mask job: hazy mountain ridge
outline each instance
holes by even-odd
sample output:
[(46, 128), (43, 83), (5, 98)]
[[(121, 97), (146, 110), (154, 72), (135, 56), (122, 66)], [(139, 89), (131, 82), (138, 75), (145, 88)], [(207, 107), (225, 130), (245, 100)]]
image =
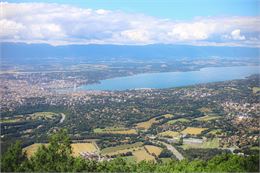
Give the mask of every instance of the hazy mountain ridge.
[(36, 44), (14, 43), (1, 43), (1, 57), (4, 59), (10, 59), (17, 60), (23, 58), (40, 58), (44, 59), (47, 57), (80, 57), (103, 58), (138, 58), (142, 59), (161, 58), (184, 57), (202, 57), (216, 56), (223, 57), (259, 57), (259, 48), (239, 47), (227, 47), (205, 46), (178, 45), (155, 44), (151, 45), (142, 45), (144, 46), (136, 45), (99, 45), (95, 44), (85, 45), (73, 45), (57, 46), (53, 46), (46, 44)]

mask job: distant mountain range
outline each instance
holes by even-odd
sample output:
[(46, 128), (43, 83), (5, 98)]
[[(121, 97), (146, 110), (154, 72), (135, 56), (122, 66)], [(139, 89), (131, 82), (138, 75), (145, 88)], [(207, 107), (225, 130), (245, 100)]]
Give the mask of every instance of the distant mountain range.
[(203, 58), (204, 57), (214, 56), (225, 57), (259, 57), (259, 48), (239, 47), (228, 47), (206, 46), (177, 45), (173, 45), (159, 44), (138, 46), (136, 45), (99, 45), (95, 44), (85, 45), (75, 45), (57, 46), (53, 46), (46, 44), (36, 44), (14, 43), (1, 43), (1, 58), (11, 60), (20, 60), (24, 58), (32, 58), (43, 59), (51, 57), (84, 57), (93, 59), (94, 58), (108, 59), (113, 58), (136, 58), (145, 59), (156, 58), (191, 57), (189, 58), (199, 57)]

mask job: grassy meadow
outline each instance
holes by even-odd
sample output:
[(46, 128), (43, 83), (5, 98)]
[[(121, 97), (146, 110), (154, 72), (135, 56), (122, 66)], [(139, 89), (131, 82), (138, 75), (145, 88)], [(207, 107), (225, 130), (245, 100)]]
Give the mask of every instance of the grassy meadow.
[(181, 132), (182, 134), (197, 135), (201, 134), (204, 130), (207, 130), (207, 128), (203, 128), (193, 127), (188, 127), (182, 131)]

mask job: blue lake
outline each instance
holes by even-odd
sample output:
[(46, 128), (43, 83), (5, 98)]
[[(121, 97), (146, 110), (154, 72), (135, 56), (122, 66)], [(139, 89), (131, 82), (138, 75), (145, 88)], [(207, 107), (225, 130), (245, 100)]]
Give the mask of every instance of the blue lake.
[(198, 71), (178, 72), (149, 73), (135, 75), (131, 76), (123, 77), (119, 77), (111, 79), (103, 80), (98, 84), (83, 85), (77, 88), (77, 90), (125, 90), (129, 89), (152, 88), (167, 88), (185, 86), (204, 83), (212, 82), (216, 82), (237, 79), (242, 79), (253, 74), (260, 74), (260, 66), (236, 66), (234, 67), (215, 67), (203, 68)]

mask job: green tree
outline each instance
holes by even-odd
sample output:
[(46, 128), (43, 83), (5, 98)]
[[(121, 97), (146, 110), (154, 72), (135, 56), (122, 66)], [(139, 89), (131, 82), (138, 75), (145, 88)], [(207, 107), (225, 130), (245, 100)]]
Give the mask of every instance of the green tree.
[(8, 172), (12, 172), (21, 171), (23, 163), (27, 160), (26, 156), (23, 152), (22, 149), (20, 140), (19, 142), (18, 140), (15, 144), (11, 145), (9, 149), (4, 153), (1, 159), (1, 171)]
[(154, 172), (156, 168), (156, 164), (152, 162), (148, 162), (142, 161), (141, 162), (137, 164), (136, 172)]
[(163, 149), (159, 156), (159, 158), (168, 158), (173, 156), (172, 152), (169, 150), (165, 148), (166, 149)]
[(215, 157), (208, 162), (207, 169), (208, 171), (217, 172), (245, 172), (247, 171), (245, 167), (245, 158), (241, 156), (230, 154), (224, 154)]
[(48, 146), (44, 146), (44, 145), (39, 148), (35, 154), (31, 159), (31, 161), (33, 169), (32, 171), (44, 171), (57, 172), (61, 171), (63, 172), (72, 171), (73, 169), (74, 158), (71, 155), (72, 151), (71, 146), (71, 142), (66, 130), (63, 129), (58, 132), (52, 135), (49, 140), (49, 144)]
[(117, 158), (113, 160), (108, 162), (107, 167), (108, 172), (134, 172), (134, 167), (126, 162), (126, 161), (121, 158)]
[(260, 170), (259, 165), (260, 161), (259, 159), (260, 157), (258, 153), (257, 155), (253, 155), (248, 157), (245, 161), (245, 168), (247, 171), (248, 172), (259, 172)]
[(185, 171), (190, 172), (205, 172), (206, 167), (206, 163), (204, 161), (200, 160), (195, 160), (191, 162), (190, 162), (185, 169)]

